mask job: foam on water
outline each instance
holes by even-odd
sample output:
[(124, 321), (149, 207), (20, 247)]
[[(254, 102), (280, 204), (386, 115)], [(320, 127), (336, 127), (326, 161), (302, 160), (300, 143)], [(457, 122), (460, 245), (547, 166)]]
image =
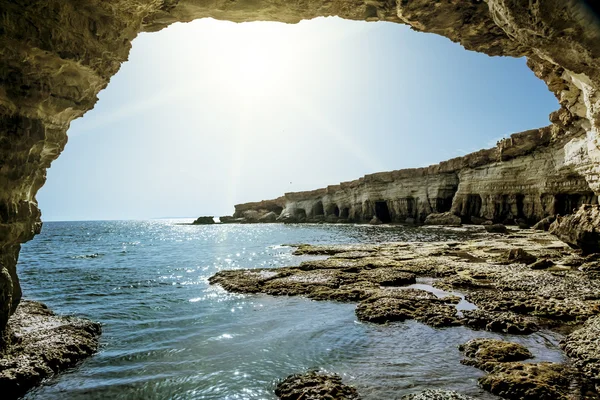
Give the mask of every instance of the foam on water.
[[(207, 279), (219, 270), (237, 268), (277, 267), (297, 264), (307, 258), (291, 256), (292, 250), (281, 243), (347, 243), (422, 240), (461, 240), (464, 232), (413, 228), (334, 225), (242, 225), (198, 226), (179, 225), (174, 221), (133, 221), (46, 223), (42, 234), (23, 246), (19, 266), (25, 297), (43, 301), (57, 312), (84, 316), (103, 323), (101, 352), (73, 370), (54, 379), (26, 395), (27, 399), (166, 399), (273, 399), (276, 381), (290, 374), (317, 367), (342, 374), (348, 383), (356, 385), (366, 399), (394, 399), (408, 393), (434, 387), (457, 390), (484, 399), (495, 398), (477, 388), (476, 381), (482, 373), (477, 369), (460, 364), (459, 344), (476, 337), (506, 337), (529, 347), (538, 360), (562, 361), (557, 345), (559, 337), (547, 331), (518, 338), (460, 328), (434, 329), (413, 321), (382, 326), (359, 323), (354, 316), (355, 305), (294, 298), (232, 294), (208, 285)], [(418, 282), (427, 289), (434, 290), (428, 282)]]

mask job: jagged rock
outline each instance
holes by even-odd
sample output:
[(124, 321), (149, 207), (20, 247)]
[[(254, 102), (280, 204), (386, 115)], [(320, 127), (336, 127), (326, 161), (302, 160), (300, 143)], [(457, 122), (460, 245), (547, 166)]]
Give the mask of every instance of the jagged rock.
[(220, 222), (224, 224), (241, 222), (236, 218), (232, 216), (222, 216), (220, 217), (219, 218)]
[(278, 398), (282, 400), (359, 400), (360, 397), (356, 389), (343, 383), (341, 377), (336, 374), (321, 373), (316, 371), (310, 371), (306, 373), (291, 375), (279, 383), (275, 389), (275, 393)]
[(405, 289), (392, 292), (375, 295), (362, 301), (356, 308), (356, 314), (359, 320), (374, 323), (383, 323), (413, 319), (434, 327), (453, 326), (461, 324), (456, 315), (456, 307), (447, 304), (454, 301), (454, 299), (440, 299), (428, 292), (416, 289)]
[(214, 217), (212, 216), (201, 216), (203, 217), (199, 217), (195, 220), (194, 220), (192, 224), (195, 225), (204, 225), (215, 224)]
[(595, 253), (600, 252), (600, 209), (598, 205), (584, 205), (578, 209), (575, 214), (562, 217), (558, 215), (555, 221), (550, 227), (550, 233), (556, 235), (559, 239), (572, 246), (581, 249), (584, 254)]
[(561, 344), (565, 352), (572, 360), (575, 367), (583, 373), (586, 377), (594, 382), (597, 388), (600, 388), (600, 315), (593, 317), (586, 321), (582, 328), (568, 335)]
[(539, 363), (531, 363), (511, 362), (509, 363), (500, 363), (487, 375), (479, 379), (479, 385), (484, 389), (498, 396), (508, 399), (535, 400), (565, 400), (572, 399), (573, 391), (570, 387), (576, 373), (572, 369), (561, 364), (543, 362)]
[(508, 233), (508, 230), (505, 225), (501, 224), (493, 224), (489, 225), (489, 224), (484, 226), (486, 231), (490, 233), (499, 233), (503, 234)]
[(435, 213), (429, 214), (425, 220), (425, 225), (438, 225), (457, 226), (461, 226), (461, 218), (449, 212), (444, 213)]
[(436, 389), (428, 389), (422, 392), (414, 394), (404, 395), (400, 400), (474, 400), (474, 398), (464, 395), (458, 393), (454, 391), (447, 391)]
[(554, 216), (549, 216), (541, 220), (535, 224), (531, 227), (535, 230), (549, 231), (547, 230), (549, 230), (552, 223), (556, 220), (556, 216), (552, 215)]
[(44, 379), (48, 378), (54, 374), (74, 366), (80, 361), (96, 352), (99, 344), (98, 339), (101, 332), (100, 324), (81, 318), (57, 316), (42, 303), (23, 300), (9, 322), (13, 337), (12, 344), (4, 350), (0, 360), (0, 385), (3, 399), (16, 399)]
[(479, 338), (473, 339), (464, 344), (459, 346), (459, 350), (464, 352), (466, 358), (460, 361), (463, 364), (473, 366), (486, 371), (490, 371), (500, 362), (506, 362), (523, 361), (533, 357), (532, 353), (525, 347), (519, 344), (504, 341), (496, 339)]
[(538, 331), (539, 327), (532, 319), (509, 312), (497, 312), (481, 310), (465, 310), (463, 313), (463, 324), (473, 329), (480, 329), (493, 332), (497, 332), (511, 334), (529, 334)]

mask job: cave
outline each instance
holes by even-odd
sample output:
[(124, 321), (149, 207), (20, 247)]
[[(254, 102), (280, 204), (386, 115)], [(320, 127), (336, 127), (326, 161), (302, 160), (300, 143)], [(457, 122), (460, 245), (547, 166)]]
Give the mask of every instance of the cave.
[(294, 212), (294, 216), (298, 221), (302, 221), (306, 220), (307, 216), (307, 214), (305, 210), (301, 208), (297, 208)]
[(312, 209), (312, 217), (322, 216), (325, 214), (324, 209), (324, 207), (322, 201), (319, 201), (315, 203)]
[(334, 207), (333, 214), (337, 217), (341, 216), (340, 215), (340, 211), (338, 206), (337, 205)]
[[(561, 102), (561, 108), (551, 116), (552, 126), (539, 132), (566, 139), (571, 135), (580, 147), (576, 157), (564, 160), (576, 166), (585, 166), (583, 176), (590, 185), (590, 194), (557, 194), (554, 199), (554, 212), (560, 214), (568, 213), (585, 199), (600, 192), (599, 168), (600, 150), (596, 145), (600, 131), (600, 109), (586, 100), (600, 90), (600, 58), (598, 18), (586, 11), (592, 2), (581, 0), (549, 0), (537, 2), (497, 1), (437, 2), (433, 8), (429, 0), (364, 3), (301, 1), (297, 3), (262, 0), (246, 2), (203, 2), (192, 0), (141, 2), (122, 0), (111, 2), (88, 0), (83, 8), (78, 1), (16, 1), (0, 0), (0, 16), (4, 22), (0, 31), (0, 78), (3, 88), (0, 98), (0, 205), (0, 229), (0, 342), (12, 340), (5, 325), (20, 303), (21, 293), (16, 267), (21, 244), (30, 240), (41, 231), (41, 214), (35, 195), (45, 182), (46, 170), (63, 151), (71, 122), (93, 108), (101, 91), (128, 58), (132, 41), (139, 33), (158, 31), (173, 23), (209, 17), (237, 22), (262, 20), (296, 23), (304, 19), (335, 16), (355, 20), (383, 21), (406, 24), (421, 32), (433, 32), (460, 43), (468, 50), (477, 51), (493, 56), (527, 57), (527, 64), (558, 98), (576, 99), (572, 102)], [(376, 202), (376, 214), (384, 222), (392, 219), (386, 202)], [(467, 201), (469, 215), (479, 215), (482, 200)], [(509, 214), (506, 198), (496, 210), (498, 216)], [(305, 219), (307, 211), (298, 208), (294, 216)], [(407, 210), (414, 215), (414, 204), (407, 201)], [(512, 156), (500, 150), (500, 161)], [(349, 210), (345, 208), (339, 213), (342, 218), (348, 217)]]
[(343, 219), (348, 219), (350, 215), (350, 209), (347, 207), (343, 207), (341, 211), (339, 217)]
[(375, 204), (375, 215), (381, 222), (386, 223), (390, 223), (392, 220), (388, 206), (387, 202), (383, 201), (376, 201)]
[(447, 212), (451, 210), (452, 206), (453, 199), (453, 195), (448, 197), (440, 198), (441, 197), (436, 198), (435, 201), (435, 211), (439, 213)]
[(582, 205), (585, 204), (590, 204), (594, 202), (595, 197), (593, 192), (588, 192), (584, 193), (559, 193), (554, 196), (554, 214), (563, 216), (572, 213)]

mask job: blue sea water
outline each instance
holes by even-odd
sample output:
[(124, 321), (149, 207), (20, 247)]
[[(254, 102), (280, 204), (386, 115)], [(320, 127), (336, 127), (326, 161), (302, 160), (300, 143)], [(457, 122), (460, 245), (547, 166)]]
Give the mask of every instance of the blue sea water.
[(464, 236), (461, 232), (402, 227), (338, 225), (223, 225), (200, 226), (181, 225), (182, 220), (143, 221), (45, 222), (42, 233), (23, 247), (18, 265), (25, 298), (42, 301), (58, 313), (87, 317), (103, 324), (100, 352), (66, 373), (52, 379), (26, 395), (26, 399), (273, 399), (276, 382), (290, 374), (317, 368), (341, 374), (346, 382), (356, 386), (364, 399), (400, 399), (403, 395), (429, 388), (451, 389), (483, 399), (496, 398), (479, 389), (475, 381), (483, 374), (475, 368), (461, 365), (458, 345), (474, 337), (506, 337), (529, 347), (538, 360), (562, 361), (555, 334), (545, 332), (523, 337), (477, 332), (461, 327), (434, 329), (413, 321), (381, 326), (357, 322), (354, 313), (355, 304), (319, 302), (297, 297), (274, 297), (262, 295), (235, 295), (208, 284), (207, 279), (220, 269), (275, 267), (296, 265), (306, 258), (293, 256), (285, 243), (357, 243), (391, 241), (457, 240)]

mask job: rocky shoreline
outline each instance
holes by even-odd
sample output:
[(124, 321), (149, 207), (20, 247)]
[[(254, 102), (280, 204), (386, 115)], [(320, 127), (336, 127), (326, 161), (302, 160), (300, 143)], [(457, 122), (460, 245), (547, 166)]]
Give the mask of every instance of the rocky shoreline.
[[(210, 282), (235, 293), (261, 293), (279, 296), (305, 296), (312, 299), (358, 303), (355, 311), (357, 319), (364, 322), (382, 324), (412, 319), (436, 328), (462, 325), (471, 329), (525, 335), (544, 329), (556, 330), (566, 335), (561, 345), (570, 361), (565, 364), (528, 362), (524, 359), (504, 358), (500, 361), (477, 361), (470, 364), (489, 372), (478, 382), (482, 388), (506, 399), (596, 399), (600, 388), (600, 255), (584, 255), (548, 233), (529, 229), (512, 229), (506, 234), (488, 233), (482, 226), (466, 228), (472, 231), (472, 238), (464, 241), (387, 243), (326, 246), (297, 245), (294, 254), (327, 256), (329, 258), (306, 261), (295, 267), (222, 271), (210, 278)], [(472, 354), (479, 354), (477, 349), (467, 346)], [(519, 355), (527, 354), (527, 349), (518, 349)], [(444, 399), (461, 397), (422, 397)], [(515, 348), (500, 345), (503, 350)]]
[(10, 319), (8, 325), (10, 336), (10, 344), (4, 347), (0, 356), (0, 385), (3, 399), (14, 399), (20, 397), (33, 387), (38, 385), (45, 379), (74, 366), (84, 359), (94, 354), (98, 349), (101, 330), (100, 324), (89, 320), (75, 317), (58, 316), (42, 303), (31, 301), (21, 301), (20, 305)]

